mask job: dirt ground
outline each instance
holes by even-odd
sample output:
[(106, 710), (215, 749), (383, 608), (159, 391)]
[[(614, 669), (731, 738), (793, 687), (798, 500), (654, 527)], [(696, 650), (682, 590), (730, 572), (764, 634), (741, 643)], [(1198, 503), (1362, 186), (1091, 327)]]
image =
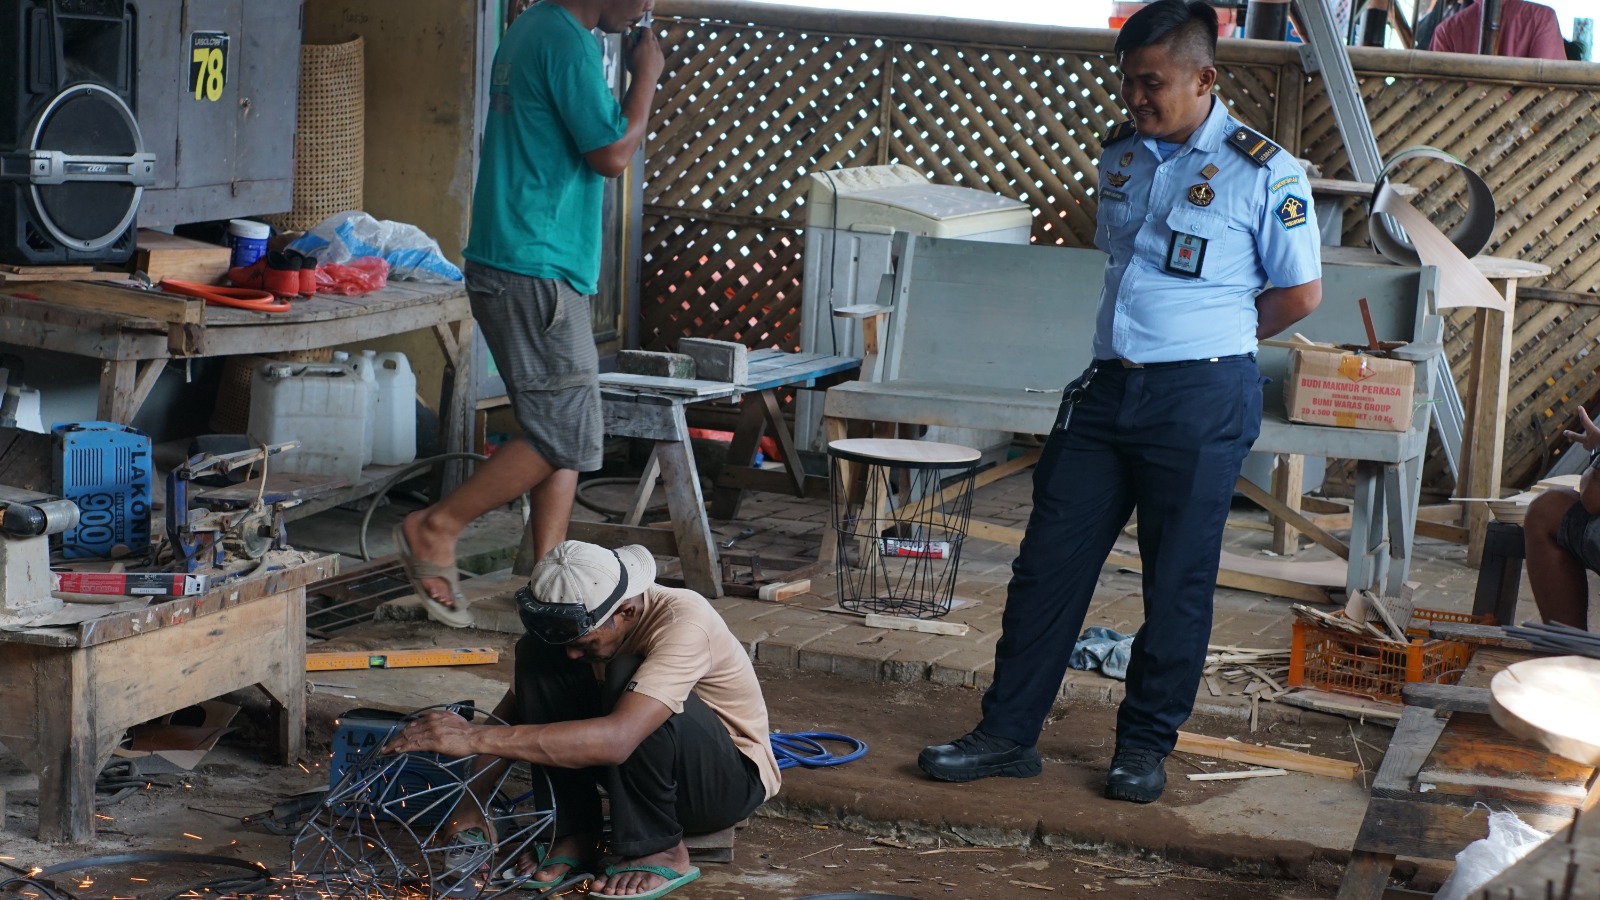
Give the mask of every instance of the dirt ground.
[[(1364, 793), (1358, 785), (1300, 776), (1234, 782), (1190, 782), (1183, 774), (1243, 767), (1176, 753), (1168, 768), (1171, 787), (1162, 803), (1143, 808), (1100, 800), (1096, 791), (1113, 741), (1114, 709), (1083, 705), (1049, 724), (1041, 741), (1047, 767), (1042, 780), (984, 782), (981, 789), (932, 783), (914, 771), (915, 749), (931, 739), (953, 737), (972, 725), (978, 692), (924, 684), (886, 685), (762, 667), (760, 671), (776, 730), (844, 730), (872, 742), (868, 758), (837, 769), (788, 772), (784, 794), (740, 833), (733, 865), (705, 865), (702, 880), (675, 895), (690, 898), (796, 898), (832, 892), (861, 891), (915, 898), (1083, 897), (1136, 898), (1192, 897), (1225, 900), (1332, 897), (1340, 871), (1310, 850), (1295, 864), (1234, 864), (1277, 827), (1267, 807), (1322, 802), (1328, 790)], [(239, 821), (295, 793), (325, 786), (332, 719), (354, 706), (375, 706), (405, 711), (442, 701), (470, 699), (487, 708), (498, 699), (511, 668), (510, 637), (478, 632), (473, 643), (502, 649), (502, 661), (491, 666), (311, 673), (308, 758), (297, 768), (268, 765), (269, 721), (264, 700), (249, 691), (228, 696), (244, 706), (230, 732), (193, 773), (155, 777), (152, 787), (100, 808), (99, 837), (91, 845), (40, 845), (31, 839), (37, 826), (37, 783), (14, 757), (0, 751), (0, 787), (8, 796), (6, 827), (0, 834), (0, 865), (29, 869), (87, 856), (143, 850), (175, 850), (257, 860), (278, 873), (286, 868), (290, 839)], [(1388, 733), (1371, 725), (1358, 732), (1340, 720), (1266, 726), (1254, 736), (1242, 720), (1194, 720), (1192, 730), (1301, 747), (1320, 755), (1354, 759), (1359, 746), (1371, 768)], [(80, 898), (165, 896), (201, 879), (204, 872), (182, 864), (99, 871), (61, 882)], [(364, 626), (326, 649), (459, 646), (459, 637), (425, 624), (383, 623)], [(1196, 821), (1217, 802), (1237, 810), (1215, 823), (1216, 835)], [(986, 840), (950, 823), (989, 822)], [(1171, 862), (1173, 858), (1205, 862), (1208, 869)], [(1189, 851), (1173, 853), (1180, 832)], [(1143, 854), (1106, 849), (1146, 847)], [(1234, 828), (1255, 828), (1261, 839)]]

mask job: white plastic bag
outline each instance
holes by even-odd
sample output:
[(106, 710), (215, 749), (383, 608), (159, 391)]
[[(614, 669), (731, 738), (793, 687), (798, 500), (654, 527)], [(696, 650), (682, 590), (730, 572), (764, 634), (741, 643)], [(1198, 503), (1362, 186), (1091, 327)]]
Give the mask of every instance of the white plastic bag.
[(431, 282), (461, 281), (463, 277), (459, 269), (443, 256), (438, 243), (416, 226), (385, 220), (378, 220), (361, 211), (347, 211), (329, 217), (293, 242), (290, 248), (316, 257), (318, 264), (344, 264), (357, 257), (381, 257), (390, 265), (389, 279)]
[(1480, 888), (1546, 840), (1550, 836), (1524, 823), (1512, 812), (1503, 811), (1489, 813), (1489, 835), (1472, 843), (1456, 855), (1456, 868), (1435, 896), (1435, 900), (1466, 900)]

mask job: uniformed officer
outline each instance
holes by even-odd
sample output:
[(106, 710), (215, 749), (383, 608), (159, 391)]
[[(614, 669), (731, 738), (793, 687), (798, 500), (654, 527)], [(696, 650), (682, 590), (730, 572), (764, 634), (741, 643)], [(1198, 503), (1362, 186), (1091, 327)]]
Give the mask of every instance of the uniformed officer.
[(977, 730), (951, 743), (924, 748), (918, 765), (933, 778), (960, 782), (998, 775), (1030, 778), (1042, 769), (1035, 743), (1056, 696), (1102, 566), (1131, 512), (1138, 512), (1145, 620), (1134, 641), (1106, 793), (1112, 799), (1151, 803), (1166, 785), (1163, 763), (1193, 705), (1208, 644), (1222, 533), (1242, 462), (1260, 430), (1263, 382), (1254, 359), (1258, 339), (1279, 333), (1314, 310), (1321, 298), (1319, 240), (1306, 175), (1290, 154), (1237, 121), (1214, 95), (1217, 15), (1201, 0), (1157, 0), (1128, 18), (1115, 44), (1121, 76), (1120, 96), (1133, 118), (1113, 128), (1103, 144), (1096, 246), (1108, 254), (1093, 346), (1096, 361), (1069, 387), (1035, 473), (1032, 515), (1013, 570), (993, 675)]

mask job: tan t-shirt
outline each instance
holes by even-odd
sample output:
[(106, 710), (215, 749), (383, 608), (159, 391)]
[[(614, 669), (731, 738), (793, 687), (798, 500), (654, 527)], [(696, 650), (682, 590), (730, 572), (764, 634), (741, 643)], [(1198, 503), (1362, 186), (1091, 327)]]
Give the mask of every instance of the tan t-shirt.
[(696, 592), (652, 585), (643, 593), (644, 611), (634, 631), (617, 652), (644, 657), (630, 689), (662, 702), (677, 715), (692, 689), (722, 721), (738, 750), (757, 764), (768, 799), (777, 794), (782, 779), (769, 743), (769, 718), (761, 689), (746, 651), (708, 601)]

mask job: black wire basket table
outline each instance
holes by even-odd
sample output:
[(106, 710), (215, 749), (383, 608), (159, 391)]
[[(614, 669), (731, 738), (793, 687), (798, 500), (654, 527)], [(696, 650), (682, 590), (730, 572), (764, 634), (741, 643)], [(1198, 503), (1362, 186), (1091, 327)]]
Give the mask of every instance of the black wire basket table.
[(829, 443), (831, 510), (837, 544), (837, 593), (840, 606), (850, 611), (937, 619), (950, 611), (960, 559), (969, 524), (974, 480), (981, 454), (976, 449), (952, 444), (900, 439), (846, 439)]

